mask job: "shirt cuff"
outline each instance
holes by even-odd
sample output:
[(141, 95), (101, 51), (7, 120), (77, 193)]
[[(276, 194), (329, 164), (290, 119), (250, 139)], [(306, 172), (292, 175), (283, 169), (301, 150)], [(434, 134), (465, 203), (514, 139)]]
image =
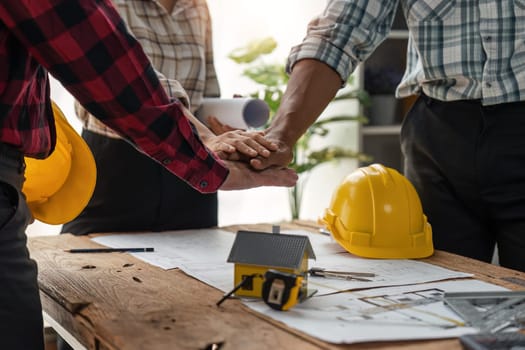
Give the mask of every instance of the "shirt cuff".
[(355, 69), (358, 63), (352, 59), (350, 55), (346, 54), (343, 50), (335, 46), (331, 43), (318, 37), (308, 37), (300, 44), (294, 47), (293, 47), (287, 60), (286, 71), (290, 74), (295, 64), (299, 61), (305, 59), (314, 59), (322, 62), (326, 64), (336, 71), (340, 75), (343, 87), (351, 74)]

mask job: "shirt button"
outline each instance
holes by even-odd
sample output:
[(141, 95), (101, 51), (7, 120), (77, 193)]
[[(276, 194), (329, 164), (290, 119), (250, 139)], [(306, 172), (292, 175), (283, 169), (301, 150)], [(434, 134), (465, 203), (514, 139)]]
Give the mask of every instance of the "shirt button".
[(487, 41), (491, 41), (492, 39), (492, 37), (490, 36), (486, 36), (485, 39)]
[(491, 88), (492, 86), (490, 82), (486, 82), (485, 85), (487, 88)]
[(162, 160), (162, 164), (167, 165), (169, 165), (172, 161), (171, 159), (167, 158), (166, 158)]
[(199, 187), (202, 188), (206, 188), (208, 186), (208, 182), (206, 180), (202, 180), (201, 182), (200, 180)]

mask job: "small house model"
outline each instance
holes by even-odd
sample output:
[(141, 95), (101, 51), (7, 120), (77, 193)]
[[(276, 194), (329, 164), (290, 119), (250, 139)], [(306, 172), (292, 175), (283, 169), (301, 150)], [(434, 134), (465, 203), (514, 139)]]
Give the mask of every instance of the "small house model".
[[(290, 274), (303, 276), (304, 281), (307, 282), (308, 270), (308, 259), (315, 259), (315, 255), (313, 249), (307, 236), (287, 234), (273, 234), (260, 232), (244, 231), (238, 231), (227, 261), (235, 264), (234, 269), (234, 285), (238, 285), (249, 276), (258, 276), (248, 280), (234, 294), (238, 296), (255, 297), (262, 298), (263, 275), (270, 269), (276, 270)], [(306, 295), (306, 283), (304, 283), (302, 293)]]

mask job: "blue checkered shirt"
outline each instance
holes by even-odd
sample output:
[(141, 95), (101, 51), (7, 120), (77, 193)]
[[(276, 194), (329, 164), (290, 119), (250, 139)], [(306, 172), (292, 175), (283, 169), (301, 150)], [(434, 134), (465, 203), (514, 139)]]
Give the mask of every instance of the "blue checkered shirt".
[(330, 0), (324, 12), (309, 23), (307, 36), (301, 44), (293, 48), (288, 61), (288, 71), (300, 59), (313, 58), (326, 63), (339, 73), (344, 82), (359, 63), (364, 61), (389, 34), (397, 6), (400, 1), (402, 6), (409, 30), (407, 66), (404, 76), (396, 91), (397, 97), (404, 97), (422, 92), (436, 99), (448, 101), (466, 99), (480, 99), (484, 105), (488, 105), (525, 100), (525, 0), (335, 0)]

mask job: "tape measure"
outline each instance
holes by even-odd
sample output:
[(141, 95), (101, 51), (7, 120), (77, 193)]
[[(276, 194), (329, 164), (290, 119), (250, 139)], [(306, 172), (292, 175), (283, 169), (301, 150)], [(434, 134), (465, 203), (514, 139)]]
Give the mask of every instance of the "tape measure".
[(265, 303), (275, 310), (282, 310), (284, 311), (289, 309), (298, 303), (303, 297), (302, 289), (304, 280), (303, 276), (300, 276), (270, 269), (265, 273), (262, 288), (262, 297)]
[(256, 273), (244, 277), (242, 281), (220, 299), (215, 305), (219, 306), (227, 299), (246, 284), (252, 282), (254, 278), (259, 278), (263, 279), (261, 291), (261, 296), (264, 302), (272, 308), (276, 310), (280, 310), (284, 311), (289, 309), (298, 303), (304, 300), (311, 295), (315, 294), (316, 290), (307, 291), (303, 288), (306, 282), (303, 276), (270, 269), (263, 275)]

